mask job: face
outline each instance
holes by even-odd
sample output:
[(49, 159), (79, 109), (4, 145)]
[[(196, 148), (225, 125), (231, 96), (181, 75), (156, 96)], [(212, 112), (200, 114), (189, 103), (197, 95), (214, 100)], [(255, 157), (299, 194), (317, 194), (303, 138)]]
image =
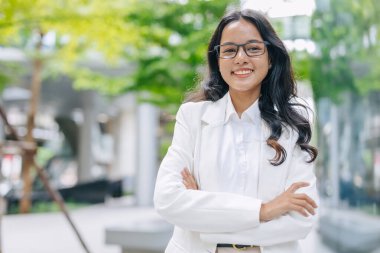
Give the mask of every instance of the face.
[[(220, 72), (223, 78), (228, 85), (230, 93), (243, 93), (251, 96), (258, 97), (261, 89), (261, 83), (268, 73), (269, 65), (270, 64), (267, 49), (265, 49), (265, 53), (259, 56), (249, 57), (244, 51), (243, 47), (240, 47), (235, 58), (229, 59), (218, 58)], [(240, 20), (230, 23), (223, 29), (220, 45), (223, 45), (227, 43), (243, 44), (252, 40), (263, 41), (261, 36), (255, 25), (241, 18)]]

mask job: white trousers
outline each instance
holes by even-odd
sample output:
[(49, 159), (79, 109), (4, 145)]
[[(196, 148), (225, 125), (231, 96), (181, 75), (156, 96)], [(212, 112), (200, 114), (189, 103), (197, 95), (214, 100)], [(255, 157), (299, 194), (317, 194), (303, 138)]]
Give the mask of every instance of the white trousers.
[(259, 253), (261, 252), (259, 247), (249, 248), (245, 250), (239, 250), (232, 248), (222, 247), (224, 248), (217, 248), (216, 253)]

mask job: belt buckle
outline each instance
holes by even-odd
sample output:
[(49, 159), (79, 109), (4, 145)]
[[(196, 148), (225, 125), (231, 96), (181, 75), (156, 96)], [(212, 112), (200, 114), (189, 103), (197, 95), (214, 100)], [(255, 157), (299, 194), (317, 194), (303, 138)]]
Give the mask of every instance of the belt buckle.
[(232, 244), (232, 247), (237, 250), (242, 251), (244, 251), (248, 249), (248, 248), (252, 248), (254, 246), (242, 247), (237, 247), (237, 245), (236, 244)]

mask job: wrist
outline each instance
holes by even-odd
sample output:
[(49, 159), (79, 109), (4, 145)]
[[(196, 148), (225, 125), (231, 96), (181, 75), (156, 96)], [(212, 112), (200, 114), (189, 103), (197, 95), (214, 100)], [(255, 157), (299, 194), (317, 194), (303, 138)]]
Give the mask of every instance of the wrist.
[(260, 222), (264, 222), (269, 221), (268, 214), (268, 209), (267, 211), (268, 207), (267, 204), (263, 203), (261, 205), (259, 219), (260, 217)]

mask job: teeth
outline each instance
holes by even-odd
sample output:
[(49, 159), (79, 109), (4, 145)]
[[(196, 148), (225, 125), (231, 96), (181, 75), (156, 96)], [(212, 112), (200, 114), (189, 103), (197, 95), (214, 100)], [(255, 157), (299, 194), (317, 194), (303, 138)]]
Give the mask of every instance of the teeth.
[(241, 70), (233, 72), (238, 75), (242, 75), (251, 73), (253, 71), (251, 70)]

